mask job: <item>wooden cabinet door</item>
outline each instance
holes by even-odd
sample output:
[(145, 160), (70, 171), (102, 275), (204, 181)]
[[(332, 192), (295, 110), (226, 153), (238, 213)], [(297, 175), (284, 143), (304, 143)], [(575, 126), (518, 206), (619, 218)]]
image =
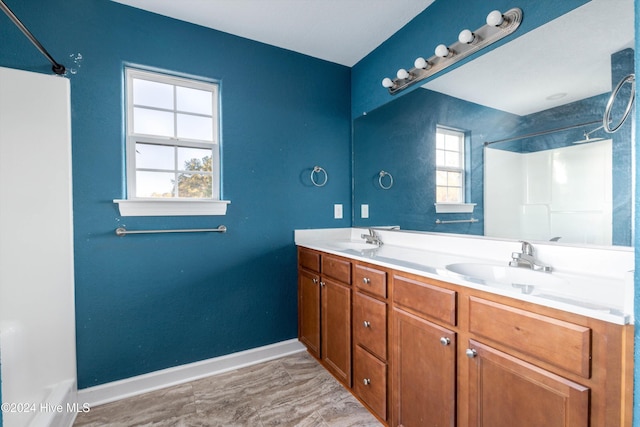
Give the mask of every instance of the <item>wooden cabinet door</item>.
[(351, 387), (351, 291), (349, 287), (323, 277), (321, 282), (322, 306), (322, 352), (322, 358), (328, 368), (347, 385)]
[(589, 407), (590, 389), (478, 342), (470, 339), (467, 354), (470, 358), (469, 377), (467, 382), (469, 397), (469, 426), (478, 427), (589, 427)]
[(456, 420), (456, 336), (454, 332), (403, 311), (394, 309), (393, 314), (393, 349), (394, 353), (393, 366), (393, 399), (395, 406), (393, 425), (406, 427), (455, 426)]
[(318, 275), (309, 272), (301, 269), (298, 275), (298, 297), (299, 301), (298, 314), (298, 330), (299, 340), (306, 345), (310, 353), (320, 359), (320, 279)]

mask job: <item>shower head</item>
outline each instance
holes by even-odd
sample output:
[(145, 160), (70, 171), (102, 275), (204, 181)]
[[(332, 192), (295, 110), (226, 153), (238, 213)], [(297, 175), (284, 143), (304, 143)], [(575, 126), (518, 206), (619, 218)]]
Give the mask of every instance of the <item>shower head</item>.
[(600, 138), (602, 137), (596, 138), (591, 138), (590, 135), (594, 132), (603, 128), (603, 126), (599, 126), (599, 127), (588, 132), (586, 130), (584, 133), (584, 138), (581, 140), (571, 142), (574, 144), (580, 144), (594, 142), (605, 140), (605, 138)]
[(576, 141), (573, 141), (572, 144), (579, 144), (595, 142), (602, 141), (606, 139), (604, 138), (599, 137), (597, 138), (591, 138), (590, 136), (585, 133), (585, 135), (584, 139)]

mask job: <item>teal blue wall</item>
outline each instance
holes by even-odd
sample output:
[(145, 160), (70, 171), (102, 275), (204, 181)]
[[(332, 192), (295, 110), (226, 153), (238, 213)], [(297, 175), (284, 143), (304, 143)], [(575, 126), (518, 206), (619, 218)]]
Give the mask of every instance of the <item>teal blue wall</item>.
[[(72, 121), (78, 386), (83, 388), (170, 367), (290, 339), (297, 336), (297, 278), (293, 229), (301, 228), (350, 226), (349, 214), (342, 220), (333, 220), (333, 203), (343, 203), (345, 212), (350, 212), (350, 68), (124, 6), (107, 0), (7, 0), (8, 4), (57, 60), (70, 68)], [(231, 201), (226, 217), (121, 217), (112, 199), (124, 198), (123, 63), (132, 63), (220, 80), (221, 92), (224, 198)], [(0, 66), (50, 73), (50, 66), (5, 16), (0, 13)], [(123, 224), (132, 229), (214, 228), (221, 224), (228, 226), (227, 234), (175, 234), (116, 237), (113, 230)], [(314, 164), (324, 167), (330, 176), (326, 187), (314, 188), (308, 177)]]

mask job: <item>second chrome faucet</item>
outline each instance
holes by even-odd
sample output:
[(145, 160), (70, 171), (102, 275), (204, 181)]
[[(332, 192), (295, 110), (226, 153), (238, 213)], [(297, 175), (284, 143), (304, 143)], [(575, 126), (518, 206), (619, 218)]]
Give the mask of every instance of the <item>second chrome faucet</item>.
[(522, 245), (521, 252), (513, 252), (511, 261), (509, 263), (510, 266), (515, 267), (522, 267), (529, 268), (536, 271), (547, 272), (551, 272), (553, 268), (549, 265), (541, 262), (535, 258), (533, 245), (526, 241), (521, 241)]

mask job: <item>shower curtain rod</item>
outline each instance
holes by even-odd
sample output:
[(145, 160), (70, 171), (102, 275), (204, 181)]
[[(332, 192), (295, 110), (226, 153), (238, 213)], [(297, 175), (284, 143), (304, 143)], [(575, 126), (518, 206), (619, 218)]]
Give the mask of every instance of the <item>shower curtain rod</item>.
[(595, 121), (587, 122), (583, 123), (554, 129), (527, 134), (509, 138), (502, 139), (484, 143), (485, 146), (489, 146), (489, 145), (502, 142), (506, 142), (533, 137), (554, 133), (567, 130), (595, 124), (602, 124), (602, 120), (597, 120)]
[(49, 61), (52, 65), (52, 69), (54, 73), (60, 75), (64, 74), (66, 70), (64, 66), (56, 62), (53, 58), (47, 51), (33, 35), (24, 25), (2, 0), (0, 0), (0, 7), (3, 11), (11, 20), (23, 33), (32, 43)]

